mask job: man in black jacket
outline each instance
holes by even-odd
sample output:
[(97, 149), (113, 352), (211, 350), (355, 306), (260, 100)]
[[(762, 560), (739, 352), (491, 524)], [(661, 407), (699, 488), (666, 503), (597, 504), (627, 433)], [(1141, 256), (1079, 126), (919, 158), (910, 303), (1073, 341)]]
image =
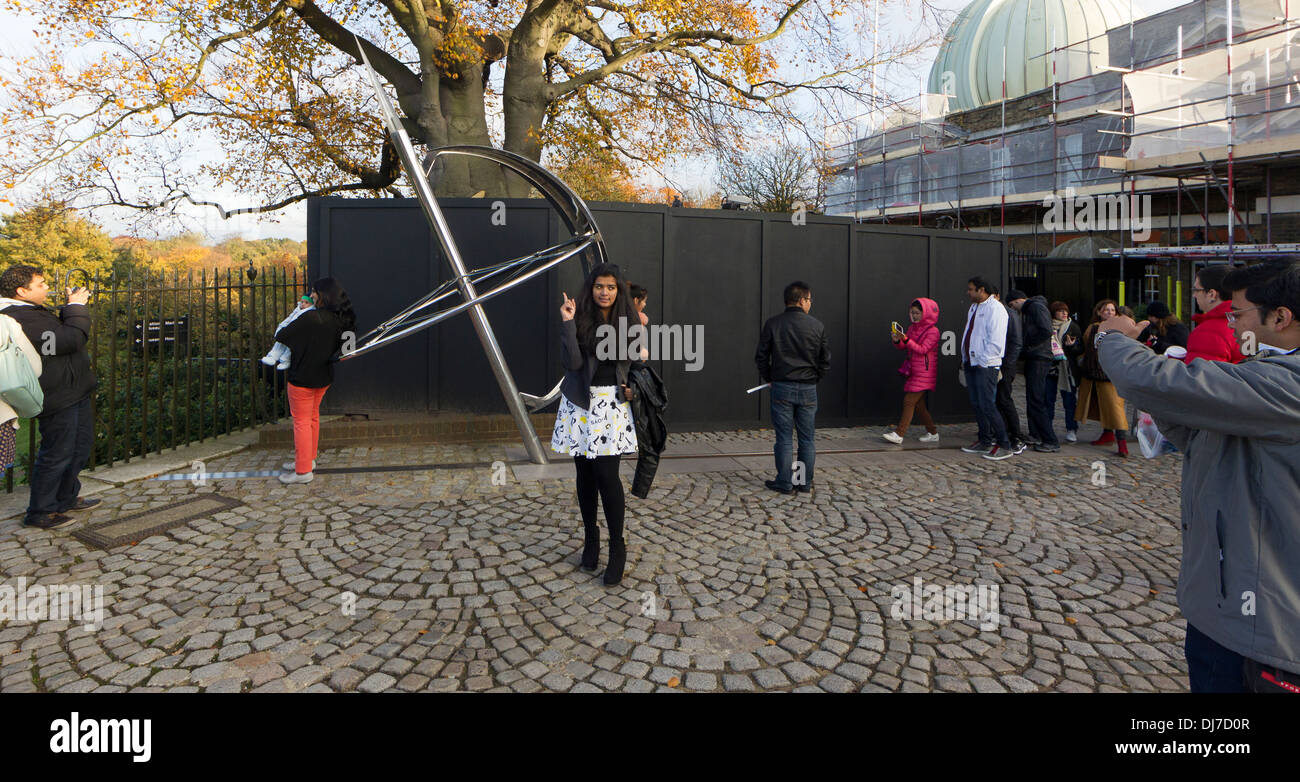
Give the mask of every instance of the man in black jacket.
[(31, 494), (24, 525), (51, 530), (74, 522), (65, 512), (83, 510), (99, 504), (99, 500), (78, 497), (81, 486), (78, 475), (88, 462), (93, 442), (93, 417), (90, 397), (97, 384), (87, 349), (91, 320), (87, 305), (90, 291), (80, 288), (66, 290), (67, 303), (57, 315), (44, 306), (49, 288), (39, 268), (21, 265), (8, 268), (0, 277), (0, 312), (15, 319), (42, 356), (40, 383), (44, 396), (44, 408), (37, 419), (41, 443), (30, 474)]
[[(817, 406), (816, 384), (829, 370), (830, 354), (823, 324), (808, 314), (811, 304), (811, 289), (805, 282), (796, 281), (789, 284), (784, 291), (785, 312), (766, 320), (755, 355), (758, 372), (763, 381), (771, 383), (771, 422), (776, 433), (775, 454), (777, 479), (764, 482), (768, 488), (783, 494), (790, 494), (795, 491), (810, 492), (813, 485), (815, 417)], [(792, 426), (797, 430), (799, 463), (803, 466), (802, 475), (793, 473), (791, 437)]]
[(1008, 304), (1020, 314), (1023, 342), (1020, 356), (1024, 359), (1029, 435), (1039, 441), (1033, 448), (1039, 452), (1057, 452), (1060, 446), (1051, 423), (1051, 413), (1054, 407), (1056, 388), (1048, 383), (1049, 374), (1054, 365), (1055, 357), (1051, 347), (1053, 332), (1052, 319), (1046, 299), (1041, 295), (1029, 298), (1021, 291), (1012, 289), (1008, 295)]

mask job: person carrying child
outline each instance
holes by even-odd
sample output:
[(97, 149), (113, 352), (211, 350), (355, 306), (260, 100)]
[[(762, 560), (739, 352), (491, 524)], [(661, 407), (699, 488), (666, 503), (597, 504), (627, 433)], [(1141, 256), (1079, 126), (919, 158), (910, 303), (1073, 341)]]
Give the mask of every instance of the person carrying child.
[[(289, 347), (277, 340), (268, 353), (260, 359), (262, 363), (280, 370), (285, 370), (289, 368), (291, 361), (291, 351)], [(300, 299), (296, 306), (285, 319), (280, 322), (276, 329), (277, 333), (295, 320), (305, 312), (316, 309), (311, 297), (304, 295)]]

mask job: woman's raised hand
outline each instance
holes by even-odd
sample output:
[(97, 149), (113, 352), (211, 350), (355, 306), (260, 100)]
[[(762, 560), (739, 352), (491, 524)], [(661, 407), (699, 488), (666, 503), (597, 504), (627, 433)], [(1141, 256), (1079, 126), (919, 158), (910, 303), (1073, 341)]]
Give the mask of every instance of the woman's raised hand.
[(563, 300), (560, 310), (561, 316), (563, 321), (569, 321), (573, 319), (576, 311), (576, 302), (568, 296), (566, 292), (562, 292)]

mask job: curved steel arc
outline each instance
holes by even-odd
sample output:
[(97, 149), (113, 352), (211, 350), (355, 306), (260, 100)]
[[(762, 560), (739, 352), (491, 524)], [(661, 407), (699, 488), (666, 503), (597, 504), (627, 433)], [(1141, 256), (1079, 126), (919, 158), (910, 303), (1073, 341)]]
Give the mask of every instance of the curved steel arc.
[[(525, 408), (540, 399), (519, 392), (481, 302), (522, 284), (572, 256), (578, 255), (586, 275), (594, 264), (608, 260), (602, 237), (586, 204), (569, 187), (539, 164), (516, 154), (488, 147), (454, 146), (431, 150), (427, 169), (418, 162), (414, 148), (363, 48), (358, 40), (364, 72), (382, 112), (385, 127), (451, 271), (453, 281), (463, 302), (444, 312), (421, 318), (403, 328), (402, 320), (446, 297), (436, 290), (398, 316), (385, 321), (379, 334), (371, 330), (368, 343), (357, 347), (342, 358), (352, 358), (366, 350), (420, 330), (461, 311), (467, 311), (507, 405), (521, 433), (525, 449), (534, 463), (547, 463), (547, 457)], [(519, 261), (475, 271), (467, 267), (428, 177), (439, 159), (457, 154), (492, 161), (522, 177), (553, 207), (574, 238)], [(520, 270), (481, 296), (474, 285), (511, 267)], [(545, 262), (524, 273), (521, 269), (544, 258)], [(559, 386), (546, 396), (554, 400)]]
[(571, 234), (581, 234), (590, 231), (595, 234), (596, 240), (591, 250), (584, 258), (583, 271), (585, 276), (594, 265), (608, 261), (608, 255), (594, 218), (584, 201), (560, 179), (536, 162), (515, 153), (490, 147), (470, 145), (452, 145), (431, 150), (425, 174), (429, 176), (437, 159), (449, 155), (461, 155), (495, 162), (511, 170), (522, 178), (547, 200), (560, 216)]
[[(565, 260), (587, 249), (588, 243), (584, 242), (524, 274), (485, 293), (479, 294), (469, 301), (410, 322), (393, 323), (389, 328), (399, 330), (373, 337), (353, 350), (343, 354), (339, 360), (346, 360), (369, 352), (378, 347), (387, 344), (424, 329), (495, 297), (544, 273)], [(445, 298), (455, 292), (449, 292), (438, 298)], [(521, 394), (525, 399), (531, 395)]]
[[(457, 294), (456, 280), (449, 280), (423, 298), (377, 326), (358, 340), (359, 347), (343, 355), (343, 359), (353, 357), (412, 333), (465, 310), (465, 305), (423, 316), (417, 320), (410, 320), (413, 315)], [(475, 301), (483, 301), (537, 275), (522, 271), (535, 262), (546, 261), (543, 271), (587, 249), (591, 241), (591, 234), (575, 237), (543, 250), (489, 267), (475, 270), (468, 278), (476, 285), (513, 270), (502, 285), (488, 293), (479, 295)], [(419, 328), (404, 328), (417, 324)]]

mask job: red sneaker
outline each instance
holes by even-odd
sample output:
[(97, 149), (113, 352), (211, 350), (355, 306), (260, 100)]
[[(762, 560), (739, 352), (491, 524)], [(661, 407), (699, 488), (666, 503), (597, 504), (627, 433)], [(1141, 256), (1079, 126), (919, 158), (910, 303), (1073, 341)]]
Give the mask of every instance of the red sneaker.
[(1091, 445), (1098, 446), (1107, 445), (1115, 442), (1114, 432), (1110, 431), (1107, 431), (1103, 433), (1101, 437), (1096, 440), (1092, 441)]
[(1117, 452), (1118, 456), (1123, 457), (1128, 457), (1129, 454), (1126, 440), (1119, 440), (1117, 443)]

